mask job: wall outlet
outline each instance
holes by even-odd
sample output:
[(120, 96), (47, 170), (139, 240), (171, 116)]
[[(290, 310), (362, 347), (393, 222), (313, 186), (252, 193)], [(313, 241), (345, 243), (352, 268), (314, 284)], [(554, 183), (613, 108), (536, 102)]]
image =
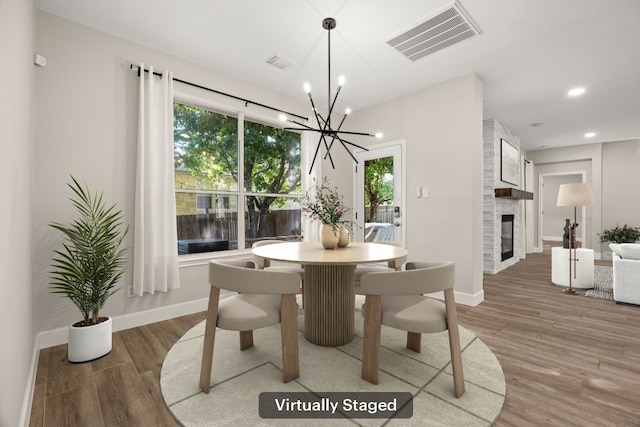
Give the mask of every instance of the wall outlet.
[(421, 197), (426, 198), (428, 198), (428, 189), (426, 188), (422, 188), (422, 193)]

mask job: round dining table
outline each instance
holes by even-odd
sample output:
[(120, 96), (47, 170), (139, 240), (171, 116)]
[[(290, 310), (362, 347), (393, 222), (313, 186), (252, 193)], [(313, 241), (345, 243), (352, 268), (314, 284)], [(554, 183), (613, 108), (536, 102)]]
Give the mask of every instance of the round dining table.
[(252, 254), (269, 260), (302, 264), (304, 268), (303, 292), (304, 310), (304, 336), (311, 343), (326, 346), (337, 346), (346, 344), (354, 338), (355, 296), (355, 266), (358, 264), (386, 262), (406, 257), (408, 253), (406, 249), (388, 244), (351, 242), (348, 246), (331, 249), (324, 249), (320, 242), (285, 242), (278, 244), (260, 246), (252, 249)]

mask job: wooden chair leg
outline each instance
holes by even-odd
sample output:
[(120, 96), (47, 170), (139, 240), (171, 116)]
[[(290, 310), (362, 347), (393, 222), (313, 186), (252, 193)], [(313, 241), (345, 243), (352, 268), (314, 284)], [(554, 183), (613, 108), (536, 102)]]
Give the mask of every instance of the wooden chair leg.
[(250, 331), (240, 331), (240, 349), (241, 351), (251, 347), (254, 345), (253, 340), (253, 330), (248, 330)]
[(407, 332), (407, 343), (406, 347), (411, 350), (417, 353), (421, 353), (421, 339), (422, 335), (421, 333)]
[(220, 289), (212, 286), (210, 292), (205, 328), (203, 350), (201, 365), (200, 382), (199, 381), (200, 389), (205, 393), (209, 393), (211, 379), (212, 361), (214, 346), (216, 326)]
[(364, 332), (363, 343), (362, 366), (361, 378), (373, 384), (378, 384), (380, 344), (381, 326), (381, 301), (379, 295), (367, 295), (364, 307)]
[(293, 293), (289, 295), (282, 295), (281, 304), (281, 337), (282, 353), (283, 375), (283, 382), (285, 383), (300, 377), (299, 368), (298, 336), (297, 325), (297, 310), (296, 297)]
[(448, 331), (454, 384), (454, 392), (456, 399), (464, 395), (465, 389), (463, 367), (461, 353), (460, 340), (457, 317), (453, 289), (444, 290)]

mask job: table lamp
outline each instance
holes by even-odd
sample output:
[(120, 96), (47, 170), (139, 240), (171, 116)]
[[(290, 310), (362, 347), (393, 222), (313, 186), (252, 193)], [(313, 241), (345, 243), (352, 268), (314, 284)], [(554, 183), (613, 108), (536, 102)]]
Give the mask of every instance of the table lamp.
[(575, 230), (577, 226), (576, 219), (577, 206), (593, 206), (593, 197), (590, 183), (570, 183), (560, 185), (557, 202), (557, 206), (562, 207), (566, 206), (573, 207), (574, 215), (573, 224), (570, 224), (569, 233), (569, 287), (562, 291), (569, 294), (575, 294), (576, 292), (572, 287), (572, 276), (576, 279), (576, 264), (577, 258), (576, 251)]

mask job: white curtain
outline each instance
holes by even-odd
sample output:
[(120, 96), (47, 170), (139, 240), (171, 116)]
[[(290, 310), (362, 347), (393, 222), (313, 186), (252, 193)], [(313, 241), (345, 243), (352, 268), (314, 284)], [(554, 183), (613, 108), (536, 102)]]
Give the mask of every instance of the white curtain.
[(166, 70), (161, 77), (153, 75), (153, 67), (149, 67), (149, 73), (143, 72), (145, 65), (140, 63), (139, 114), (135, 203), (133, 289), (135, 295), (141, 296), (145, 293), (163, 292), (180, 287), (178, 267), (176, 212), (174, 189), (173, 107), (173, 83), (172, 74)]

